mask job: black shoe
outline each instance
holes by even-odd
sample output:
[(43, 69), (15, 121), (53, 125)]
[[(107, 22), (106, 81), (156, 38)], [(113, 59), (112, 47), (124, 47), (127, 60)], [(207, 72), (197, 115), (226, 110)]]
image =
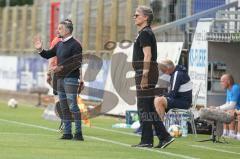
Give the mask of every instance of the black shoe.
[(82, 133), (77, 133), (75, 134), (73, 139), (76, 140), (84, 141), (84, 139), (82, 135)]
[(162, 148), (162, 149), (166, 147), (170, 144), (176, 139), (170, 136), (167, 137), (167, 138), (159, 142), (159, 144), (154, 148)]
[(142, 147), (145, 148), (143, 147), (148, 148), (152, 148), (153, 146), (153, 144), (148, 144), (140, 143), (136, 145), (131, 145), (131, 147)]
[(72, 134), (63, 134), (61, 138), (60, 139), (66, 140), (70, 140), (74, 137), (73, 136)]

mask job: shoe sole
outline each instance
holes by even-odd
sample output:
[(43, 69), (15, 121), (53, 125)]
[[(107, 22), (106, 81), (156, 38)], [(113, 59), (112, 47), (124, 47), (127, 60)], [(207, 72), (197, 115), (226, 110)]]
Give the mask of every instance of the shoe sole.
[(61, 140), (72, 140), (74, 138), (58, 138)]
[(175, 140), (175, 138), (172, 138), (172, 139), (161, 147), (161, 149), (165, 148)]
[(73, 138), (74, 141), (84, 141), (84, 139), (79, 139)]
[(153, 145), (150, 145), (146, 146), (148, 145), (144, 146), (132, 145), (131, 146), (131, 147), (140, 148), (153, 148)]

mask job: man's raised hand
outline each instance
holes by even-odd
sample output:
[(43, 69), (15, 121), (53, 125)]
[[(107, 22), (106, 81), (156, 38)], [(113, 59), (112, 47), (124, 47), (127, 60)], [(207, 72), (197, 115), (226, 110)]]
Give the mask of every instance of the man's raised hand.
[(41, 37), (38, 35), (37, 35), (33, 38), (33, 42), (35, 49), (37, 49), (39, 52), (42, 51), (42, 47), (43, 45)]

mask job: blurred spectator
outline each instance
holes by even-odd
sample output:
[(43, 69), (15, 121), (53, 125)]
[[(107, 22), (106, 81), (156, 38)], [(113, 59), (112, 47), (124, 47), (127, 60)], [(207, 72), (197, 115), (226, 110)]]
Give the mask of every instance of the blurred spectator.
[[(234, 82), (233, 76), (229, 74), (223, 74), (221, 78), (221, 85), (225, 90), (226, 88), (226, 103), (220, 106), (210, 106), (210, 108), (218, 109), (223, 110), (229, 113), (230, 113), (231, 116), (234, 116), (236, 110), (240, 111), (240, 86)], [(235, 130), (235, 120), (234, 120), (229, 124), (224, 124), (223, 136), (228, 137), (234, 138), (236, 137)]]

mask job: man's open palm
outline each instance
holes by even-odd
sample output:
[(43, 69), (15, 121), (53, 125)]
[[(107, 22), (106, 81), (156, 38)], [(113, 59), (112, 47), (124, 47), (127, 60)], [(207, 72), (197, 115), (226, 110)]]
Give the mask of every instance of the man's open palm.
[(33, 40), (34, 46), (37, 50), (41, 50), (42, 48), (42, 44), (43, 46), (41, 38), (39, 35), (36, 35)]

